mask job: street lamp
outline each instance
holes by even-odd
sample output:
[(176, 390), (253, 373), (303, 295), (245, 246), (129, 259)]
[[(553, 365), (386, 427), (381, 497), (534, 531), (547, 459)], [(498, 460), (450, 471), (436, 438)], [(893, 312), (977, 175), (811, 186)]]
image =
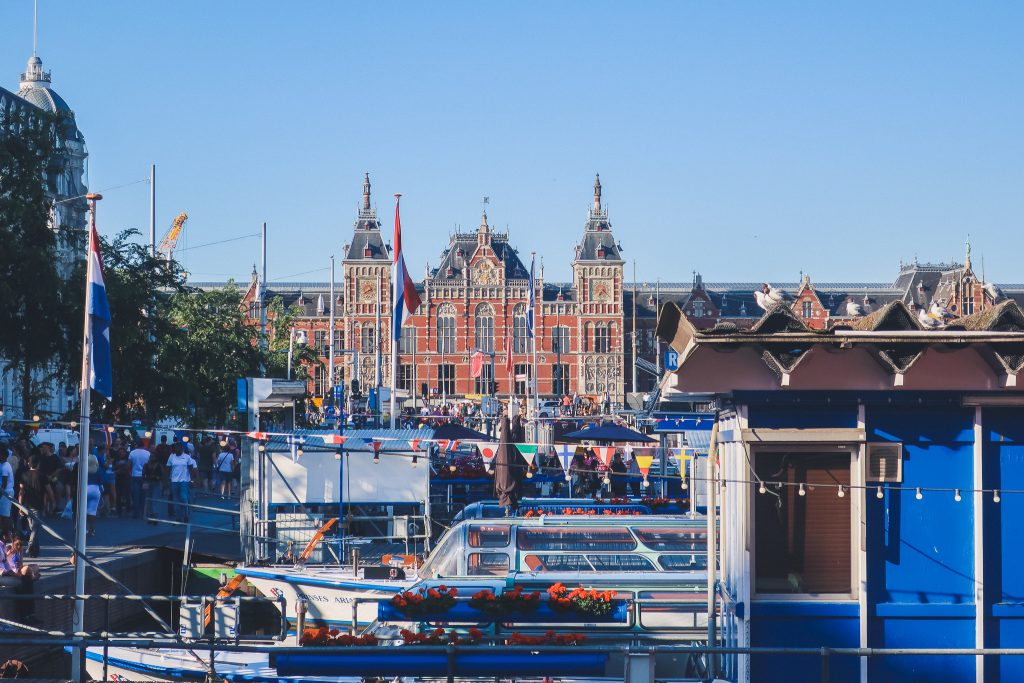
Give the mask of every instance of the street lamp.
[(291, 380), (292, 372), (292, 366), (294, 346), (298, 345), (300, 349), (305, 348), (308, 342), (308, 335), (306, 331), (301, 329), (291, 328), (289, 334), (289, 343), (287, 365), (287, 379)]

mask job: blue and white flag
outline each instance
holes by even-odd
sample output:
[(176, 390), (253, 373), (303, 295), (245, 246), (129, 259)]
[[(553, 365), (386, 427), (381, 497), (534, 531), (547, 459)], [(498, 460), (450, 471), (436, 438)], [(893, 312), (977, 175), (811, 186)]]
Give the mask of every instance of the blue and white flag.
[(93, 224), (90, 233), (89, 258), (87, 269), (87, 277), (90, 290), (90, 307), (88, 313), (90, 321), (91, 352), (89, 361), (90, 365), (90, 388), (108, 399), (112, 399), (112, 368), (110, 334), (111, 316), (106, 291), (97, 230)]
[(529, 339), (534, 337), (535, 295), (535, 256), (531, 259), (531, 264), (528, 287), (528, 306), (526, 314), (527, 334)]
[(576, 452), (577, 446), (559, 445), (555, 447), (556, 453), (564, 471), (565, 477), (567, 480), (571, 478), (570, 470), (573, 458)]

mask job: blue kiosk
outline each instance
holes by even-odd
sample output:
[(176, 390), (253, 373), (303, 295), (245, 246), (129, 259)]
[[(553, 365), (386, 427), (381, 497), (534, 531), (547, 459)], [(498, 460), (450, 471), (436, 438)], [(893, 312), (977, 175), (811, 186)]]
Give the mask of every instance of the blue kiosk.
[[(701, 331), (672, 303), (662, 309), (657, 334), (679, 354), (678, 370), (665, 380), (666, 389), (716, 395), (718, 409), (712, 456), (721, 529), (720, 583), (722, 644), (743, 647), (928, 648), (1024, 648), (1024, 402), (1024, 314), (1014, 301), (1003, 301), (983, 311), (934, 328), (923, 328), (916, 314), (899, 301), (824, 331), (810, 329), (786, 306), (772, 309), (748, 329), (725, 323)], [(929, 655), (833, 656), (828, 666), (831, 681), (1024, 681), (1024, 656)], [(814, 656), (756, 654), (723, 658), (724, 677), (736, 681), (820, 680), (822, 663)]]

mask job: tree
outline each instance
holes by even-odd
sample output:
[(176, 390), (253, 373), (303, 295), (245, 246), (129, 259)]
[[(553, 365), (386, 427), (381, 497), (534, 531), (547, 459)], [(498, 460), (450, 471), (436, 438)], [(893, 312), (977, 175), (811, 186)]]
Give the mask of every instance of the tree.
[(64, 226), (51, 226), (51, 203), (46, 191), (47, 180), (52, 174), (58, 140), (58, 118), (43, 113), (16, 109), (7, 113), (4, 130), (0, 130), (0, 246), (0, 356), (8, 361), (20, 384), (23, 415), (30, 415), (43, 390), (55, 377), (66, 376), (71, 363), (71, 330), (75, 328), (69, 316), (69, 301), (58, 269), (57, 234)]
[(163, 340), (162, 353), (164, 366), (176, 374), (174, 382), (180, 382), (184, 402), (177, 414), (192, 426), (203, 427), (223, 424), (234, 403), (237, 378), (257, 376), (264, 357), (260, 349), (258, 329), (246, 323), (242, 302), (242, 292), (232, 281), (226, 287), (212, 290), (185, 290), (172, 295), (170, 318), (175, 330)]

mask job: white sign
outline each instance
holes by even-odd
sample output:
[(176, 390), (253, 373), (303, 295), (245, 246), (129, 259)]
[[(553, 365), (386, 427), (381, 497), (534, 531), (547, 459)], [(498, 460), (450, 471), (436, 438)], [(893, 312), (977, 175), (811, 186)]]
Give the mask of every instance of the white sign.
[[(429, 468), (422, 457), (418, 467), (412, 467), (409, 455), (381, 453), (379, 463), (373, 464), (373, 452), (347, 452), (342, 460), (335, 459), (335, 452), (307, 452), (293, 462), (290, 453), (266, 453), (273, 464), (269, 467), (271, 482), (271, 504), (291, 504), (338, 503), (341, 497), (348, 503), (423, 502), (429, 495)], [(339, 480), (342, 491), (339, 497)]]

